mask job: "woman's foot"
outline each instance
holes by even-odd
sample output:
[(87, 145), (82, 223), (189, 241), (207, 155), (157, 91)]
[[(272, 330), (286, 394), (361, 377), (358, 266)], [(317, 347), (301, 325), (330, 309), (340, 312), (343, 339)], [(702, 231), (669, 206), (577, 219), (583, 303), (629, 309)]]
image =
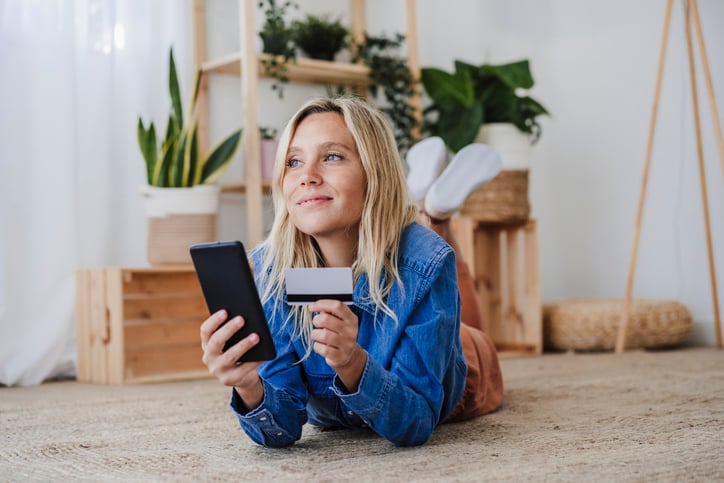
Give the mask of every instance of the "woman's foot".
[(444, 220), (448, 218), (458, 210), (472, 192), (498, 175), (501, 169), (501, 159), (497, 152), (488, 146), (476, 143), (466, 146), (455, 155), (442, 173), (430, 186), (425, 197), (424, 210), (431, 218)]
[(443, 165), (447, 157), (447, 149), (443, 140), (439, 137), (429, 137), (412, 146), (409, 150), (406, 156), (406, 161), (408, 165), (408, 170), (407, 183), (412, 201), (419, 204), (425, 197), (430, 187), (435, 181), (440, 173)]

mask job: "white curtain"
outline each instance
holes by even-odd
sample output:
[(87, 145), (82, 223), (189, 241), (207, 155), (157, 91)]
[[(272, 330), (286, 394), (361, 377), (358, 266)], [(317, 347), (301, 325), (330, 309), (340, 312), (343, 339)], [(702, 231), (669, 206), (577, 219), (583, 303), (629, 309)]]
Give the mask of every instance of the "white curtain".
[(164, 129), (169, 106), (167, 83), (169, 46), (173, 46), (183, 90), (190, 89), (193, 53), (190, 0), (0, 0), (0, 384), (34, 385), (53, 377), (73, 376), (75, 369), (75, 272), (77, 268), (145, 264), (145, 220), (137, 193), (146, 173), (135, 137), (138, 116), (156, 121), (157, 129)]

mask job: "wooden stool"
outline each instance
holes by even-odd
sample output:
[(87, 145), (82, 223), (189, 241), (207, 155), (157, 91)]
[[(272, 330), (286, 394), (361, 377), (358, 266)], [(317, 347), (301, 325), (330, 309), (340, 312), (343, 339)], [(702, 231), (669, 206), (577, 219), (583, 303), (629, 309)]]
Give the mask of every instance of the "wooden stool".
[(485, 331), (491, 338), (502, 355), (513, 354), (541, 354), (543, 348), (542, 325), (542, 310), (540, 290), (537, 224), (533, 218), (518, 224), (492, 224), (478, 221), (468, 216), (459, 216), (452, 220), (453, 231), (462, 252), (459, 256), (466, 260), (475, 283), (481, 308), (481, 316), (485, 326)]

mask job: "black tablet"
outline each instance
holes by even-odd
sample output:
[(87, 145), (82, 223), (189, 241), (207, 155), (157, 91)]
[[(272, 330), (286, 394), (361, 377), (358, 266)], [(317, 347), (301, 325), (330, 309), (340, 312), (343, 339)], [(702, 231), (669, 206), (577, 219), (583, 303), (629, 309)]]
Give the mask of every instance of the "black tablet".
[(229, 241), (195, 245), (190, 248), (190, 253), (210, 314), (222, 309), (227, 310), (228, 320), (240, 314), (245, 320), (245, 325), (227, 341), (224, 347), (224, 351), (252, 333), (257, 333), (260, 339), (259, 343), (242, 356), (237, 362), (261, 361), (273, 359), (276, 355), (274, 344), (253, 277), (244, 247), (240, 241)]

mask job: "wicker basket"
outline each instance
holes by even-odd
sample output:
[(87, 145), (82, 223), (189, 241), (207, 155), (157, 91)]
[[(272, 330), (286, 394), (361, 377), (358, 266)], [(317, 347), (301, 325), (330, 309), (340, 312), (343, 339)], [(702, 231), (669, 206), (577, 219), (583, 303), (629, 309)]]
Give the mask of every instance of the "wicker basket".
[(495, 223), (513, 223), (524, 222), (529, 218), (530, 208), (528, 197), (528, 170), (503, 170), (495, 178), (472, 193), (461, 208), (460, 213), (477, 221)]
[[(610, 350), (614, 348), (623, 307), (623, 299), (574, 299), (545, 304), (543, 308), (544, 336), (545, 349), (590, 351), (595, 350)], [(631, 316), (627, 330), (626, 348), (658, 348), (678, 345), (687, 340), (692, 330), (692, 320), (689, 312), (683, 304), (673, 301), (665, 301), (636, 299), (632, 301)]]
[(189, 249), (191, 245), (216, 241), (216, 214), (193, 214), (191, 215), (171, 215), (164, 217), (148, 217), (147, 255), (148, 261), (152, 266), (167, 265), (192, 264)]

